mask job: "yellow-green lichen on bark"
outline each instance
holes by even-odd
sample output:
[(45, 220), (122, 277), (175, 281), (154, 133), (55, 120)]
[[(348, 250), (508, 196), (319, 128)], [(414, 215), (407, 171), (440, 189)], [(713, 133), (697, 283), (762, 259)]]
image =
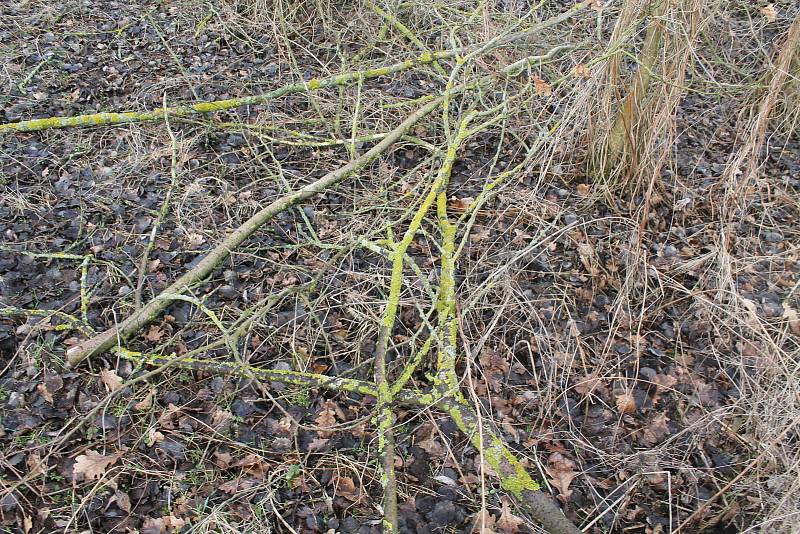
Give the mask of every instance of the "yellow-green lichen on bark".
[(520, 497), (524, 491), (539, 491), (541, 487), (529, 474), (521, 463), (498, 436), (491, 429), (484, 427), (482, 433), (478, 429), (479, 420), (465, 400), (459, 393), (450, 398), (448, 403), (441, 403), (456, 425), (470, 440), (474, 447), (482, 450), (485, 461), (497, 474), (502, 488), (515, 496)]
[(132, 351), (122, 346), (118, 346), (112, 350), (119, 356), (126, 359), (151, 365), (163, 365), (167, 364), (179, 368), (194, 370), (205, 370), (215, 372), (223, 372), (244, 377), (310, 387), (318, 387), (335, 391), (345, 391), (373, 397), (378, 397), (378, 390), (370, 383), (357, 380), (323, 375), (298, 371), (265, 369), (245, 364), (241, 364), (234, 362), (222, 362), (200, 358), (183, 356), (148, 353)]

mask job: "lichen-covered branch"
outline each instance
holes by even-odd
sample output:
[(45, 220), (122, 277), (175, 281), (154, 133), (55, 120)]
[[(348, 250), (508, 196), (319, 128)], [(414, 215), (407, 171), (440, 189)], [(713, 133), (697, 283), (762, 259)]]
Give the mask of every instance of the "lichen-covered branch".
[(483, 425), (482, 432), (478, 433), (479, 416), (464, 398), (458, 390), (443, 396), (435, 405), (448, 414), (476, 448), (482, 449), (483, 455), (487, 463), (497, 475), (502, 488), (517, 500), (519, 507), (552, 534), (577, 534), (581, 532), (564, 514), (554, 501), (550, 495), (540, 490), (540, 486), (528, 473), (524, 466), (499, 435), (489, 425)]
[(457, 55), (462, 50), (449, 50), (435, 53), (424, 53), (414, 58), (379, 68), (353, 71), (323, 78), (288, 85), (260, 95), (254, 95), (236, 98), (203, 102), (148, 111), (107, 112), (74, 116), (41, 118), (12, 123), (0, 124), (0, 132), (27, 132), (58, 128), (99, 126), (163, 120), (165, 116), (179, 118), (262, 104), (280, 97), (292, 94), (309, 92), (321, 89), (347, 85), (362, 79), (371, 79), (404, 71), (420, 65), (428, 64), (438, 59), (443, 59)]
[[(437, 197), (446, 189), (455, 156), (457, 143), (450, 147), (435, 179), (409, 224), (400, 241), (392, 244), (390, 253), (392, 268), (389, 294), (378, 338), (375, 360), (375, 380), (378, 391), (377, 405), (378, 419), (378, 445), (382, 460), (383, 470), (382, 482), (384, 486), (384, 521), (385, 531), (392, 532), (397, 531), (397, 505), (396, 484), (394, 472), (394, 441), (392, 432), (393, 416), (391, 406), (393, 393), (386, 372), (386, 356), (389, 338), (393, 329), (399, 305), (400, 295), (402, 290), (404, 259), (407, 250), (420, 228), (425, 216)], [(409, 376), (414, 372), (412, 367), (403, 374)], [(419, 360), (415, 359), (408, 366), (415, 365)], [(458, 144), (464, 137), (457, 137)]]
[(386, 76), (468, 54), (483, 53), (535, 35), (540, 32), (573, 16), (586, 6), (588, 2), (580, 2), (560, 14), (535, 24), (525, 30), (498, 35), (486, 43), (436, 52), (424, 52), (414, 58), (377, 68), (353, 71), (317, 79), (287, 85), (266, 93), (229, 99), (202, 102), (148, 111), (105, 112), (72, 116), (50, 117), (0, 124), (0, 134), (10, 132), (26, 132), (73, 127), (86, 127), (123, 124), (163, 120), (165, 116), (180, 118), (262, 104), (274, 99), (292, 94), (305, 93), (321, 89), (345, 86), (356, 82)]
[[(448, 219), (446, 189), (442, 188), (437, 196), (437, 215), (441, 239), (441, 267), (439, 300), (437, 306), (439, 317), (439, 328), (437, 373), (434, 379), (434, 390), (439, 397), (435, 404), (448, 413), (462, 432), (467, 435), (475, 447), (482, 451), (482, 456), (499, 478), (501, 487), (518, 500), (520, 507), (551, 533), (566, 534), (576, 534), (581, 532), (563, 513), (550, 497), (540, 490), (540, 485), (530, 476), (525, 468), (497, 433), (481, 424), (478, 414), (462, 395), (456, 372), (456, 354), (458, 327), (455, 298), (455, 241), (458, 227)], [(454, 161), (457, 148), (462, 141), (471, 134), (467, 127), (476, 114), (472, 112), (463, 119), (447, 154)]]
[[(163, 291), (170, 294), (182, 294), (190, 286), (212, 273), (230, 254), (234, 250), (260, 227), (279, 213), (332, 187), (348, 177), (364, 168), (380, 156), (420, 120), (439, 106), (441, 97), (427, 104), (412, 114), (388, 135), (363, 155), (344, 166), (299, 189), (280, 198), (259, 211), (224, 239), (190, 270)], [(140, 330), (143, 326), (152, 321), (165, 309), (170, 301), (156, 298), (149, 302), (118, 325), (67, 350), (67, 358), (70, 365), (76, 365), (84, 359), (93, 355), (107, 350), (117, 344), (118, 340), (127, 338)]]
[[(151, 354), (136, 351), (132, 351), (120, 346), (115, 348), (114, 352), (119, 356), (126, 359), (148, 365), (163, 365), (168, 363), (172, 366), (179, 368), (205, 371), (216, 373), (225, 374), (271, 382), (278, 382), (310, 388), (320, 388), (338, 392), (348, 392), (377, 397), (378, 393), (374, 385), (368, 382), (353, 379), (336, 377), (298, 371), (265, 369), (250, 365), (232, 362), (222, 362), (209, 359), (186, 356)], [(407, 402), (413, 398), (413, 391), (404, 397)]]

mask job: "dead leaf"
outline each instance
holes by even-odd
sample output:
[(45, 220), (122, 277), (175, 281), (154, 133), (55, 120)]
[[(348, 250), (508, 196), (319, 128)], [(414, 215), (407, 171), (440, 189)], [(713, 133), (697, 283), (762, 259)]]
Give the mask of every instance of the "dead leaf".
[(586, 79), (591, 78), (591, 72), (589, 68), (586, 64), (581, 63), (574, 66), (574, 72), (575, 76), (579, 77), (586, 78)]
[(423, 441), (417, 442), (417, 445), (429, 454), (432, 458), (443, 458), (446, 454), (445, 448), (431, 437)]
[(474, 243), (480, 243), (488, 239), (491, 235), (489, 228), (485, 226), (477, 226), (473, 227), (473, 231), (470, 235), (470, 241)]
[(449, 206), (454, 210), (460, 211), (464, 211), (468, 209), (475, 200), (473, 197), (465, 197), (461, 198), (451, 197), (449, 202)]
[(192, 232), (185, 234), (185, 238), (189, 247), (193, 248), (197, 248), (205, 242), (205, 238), (202, 234)]
[(218, 430), (222, 429), (230, 425), (233, 419), (233, 414), (229, 411), (216, 408), (212, 414), (210, 422), (210, 426)]
[(321, 438), (316, 438), (311, 441), (308, 447), (309, 452), (314, 452), (323, 449), (327, 445), (330, 440), (326, 438), (325, 439)]
[(33, 526), (33, 522), (31, 517), (25, 514), (23, 515), (22, 524), (22, 529), (25, 534), (29, 533)]
[(159, 518), (146, 518), (142, 526), (142, 531), (163, 533), (176, 532), (186, 525), (186, 521), (182, 519), (178, 518), (173, 515), (163, 516)]
[(766, 18), (769, 23), (774, 22), (777, 18), (778, 14), (774, 4), (769, 4), (763, 7), (759, 10), (762, 16)]
[(165, 526), (169, 529), (174, 530), (179, 530), (186, 525), (186, 521), (171, 514), (168, 516), (161, 517), (164, 521)]
[(593, 9), (597, 11), (599, 11), (603, 8), (603, 4), (601, 0), (587, 0), (587, 5)]
[(297, 425), (294, 419), (288, 416), (281, 419), (278, 423), (278, 427), (282, 433), (291, 436), (295, 433), (297, 429)]
[(43, 382), (37, 385), (37, 389), (47, 403), (53, 404), (54, 401), (53, 394), (60, 390), (63, 386), (63, 380), (61, 376), (56, 374), (45, 377)]
[(154, 428), (150, 428), (148, 432), (148, 436), (146, 441), (147, 445), (151, 447), (156, 444), (164, 440), (165, 438), (164, 434), (158, 431)]
[(656, 392), (653, 396), (653, 404), (656, 404), (660, 399), (663, 393), (670, 390), (678, 383), (678, 379), (672, 375), (656, 374), (652, 380), (656, 385)]
[(54, 400), (53, 397), (52, 392), (49, 391), (44, 383), (37, 384), (37, 390), (45, 401), (53, 405)]
[(615, 396), (615, 400), (616, 406), (620, 414), (631, 414), (636, 412), (636, 404), (635, 399), (633, 395), (629, 393), (623, 393), (623, 394)]
[(32, 476), (36, 476), (43, 473), (46, 466), (42, 464), (42, 460), (39, 453), (34, 451), (29, 454), (26, 459), (26, 466), (28, 470), (28, 475)]
[(148, 330), (144, 337), (147, 341), (154, 342), (158, 342), (164, 337), (164, 333), (158, 325), (151, 325)]
[(240, 477), (222, 484), (217, 488), (221, 491), (228, 494), (233, 495), (246, 490), (255, 486), (256, 482), (255, 480)]
[(655, 416), (650, 423), (639, 432), (639, 441), (645, 446), (650, 447), (662, 442), (670, 433), (667, 423), (669, 420), (665, 414), (661, 413)]
[(134, 404), (134, 409), (138, 411), (146, 410), (152, 408), (153, 402), (156, 392), (155, 388), (151, 388), (150, 390), (144, 399)]
[(107, 456), (101, 454), (87, 449), (86, 453), (76, 457), (76, 461), (73, 467), (73, 474), (77, 476), (82, 475), (85, 480), (94, 480), (103, 477), (108, 468), (116, 462), (120, 457), (118, 454)]
[(244, 474), (246, 474), (256, 478), (263, 479), (266, 475), (270, 468), (270, 466), (263, 457), (253, 453), (249, 453), (242, 459), (232, 464), (232, 467), (241, 467)]
[(551, 484), (559, 490), (560, 498), (565, 502), (573, 492), (568, 488), (578, 473), (574, 471), (575, 463), (560, 453), (556, 452), (551, 455), (548, 460), (548, 466), (544, 469), (551, 478)]
[(358, 493), (359, 493), (352, 478), (344, 476), (337, 476), (334, 479), (335, 494), (353, 502), (357, 501), (359, 497)]
[(480, 483), (481, 479), (480, 477), (473, 473), (466, 473), (458, 479), (460, 483), (467, 486), (471, 486), (476, 485)]
[(606, 387), (602, 378), (591, 375), (585, 375), (584, 377), (580, 377), (573, 388), (577, 393), (584, 396), (592, 394), (602, 395), (606, 392)]
[(228, 468), (231, 466), (233, 459), (232, 455), (230, 453), (222, 452), (214, 452), (214, 463), (218, 468), (223, 470)]
[(494, 529), (497, 519), (485, 509), (483, 509), (477, 513), (475, 517), (475, 522), (472, 530), (472, 534), (496, 534)]
[(796, 311), (786, 303), (783, 303), (783, 313), (782, 317), (787, 321), (789, 328), (792, 333), (796, 335), (800, 335), (800, 317)]
[(496, 526), (499, 531), (509, 534), (516, 534), (524, 523), (523, 519), (514, 515), (511, 510), (510, 503), (507, 498), (502, 498), (501, 511), (500, 517), (496, 523)]
[(314, 420), (317, 427), (317, 433), (320, 438), (330, 438), (335, 432), (329, 429), (334, 428), (337, 422), (336, 415), (336, 411), (335, 407), (331, 405), (332, 401), (326, 401), (321, 412)]
[(131, 513), (131, 503), (130, 498), (127, 493), (116, 489), (115, 494), (115, 498), (117, 506), (123, 511), (127, 513)]
[(161, 414), (159, 417), (158, 422), (159, 427), (170, 430), (177, 428), (177, 420), (180, 413), (180, 408), (171, 403), (169, 403), (167, 407)]
[(552, 89), (551, 85), (544, 80), (536, 76), (533, 81), (534, 81), (534, 86), (536, 93), (540, 96), (548, 96), (552, 95)]
[(103, 384), (107, 387), (109, 391), (113, 392), (118, 390), (123, 387), (123, 380), (117, 375), (115, 370), (111, 369), (102, 369), (100, 372), (100, 377)]
[(591, 192), (592, 188), (593, 187), (589, 184), (582, 183), (577, 185), (576, 190), (579, 196), (583, 197), (587, 197)]

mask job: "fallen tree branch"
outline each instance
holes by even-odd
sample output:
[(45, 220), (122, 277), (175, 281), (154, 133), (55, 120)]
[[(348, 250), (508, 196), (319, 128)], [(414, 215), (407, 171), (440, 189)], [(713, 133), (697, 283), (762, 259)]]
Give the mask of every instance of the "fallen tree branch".
[[(458, 391), (443, 389), (432, 394), (410, 389), (402, 389), (394, 395), (393, 400), (395, 404), (425, 408), (435, 407), (448, 414), (476, 448), (482, 445), (484, 457), (499, 479), (501, 487), (518, 501), (521, 509), (542, 525), (551, 534), (577, 534), (582, 532), (570, 522), (548, 494), (540, 491), (538, 483), (532, 479), (523, 465), (498, 434), (484, 425), (482, 441), (476, 429), (479, 423), (477, 414)], [(120, 357), (144, 364), (220, 373), (271, 382), (278, 382), (308, 388), (318, 388), (340, 393), (356, 393), (377, 398), (378, 390), (375, 384), (367, 381), (288, 370), (270, 370), (244, 364), (181, 356), (168, 356), (131, 351), (119, 346), (115, 352)]]
[(309, 92), (321, 89), (347, 85), (362, 79), (370, 79), (405, 71), (417, 66), (428, 64), (438, 59), (454, 57), (463, 51), (460, 49), (434, 53), (423, 53), (415, 58), (378, 68), (348, 72), (320, 79), (314, 79), (281, 87), (267, 93), (236, 98), (203, 102), (148, 111), (105, 112), (73, 116), (43, 118), (4, 124), (0, 124), (0, 133), (12, 131), (19, 132), (27, 132), (60, 128), (111, 125), (162, 120), (166, 117), (175, 117), (179, 118), (261, 104), (286, 95)]
[[(436, 200), (438, 225), (441, 236), (441, 266), (439, 300), (436, 304), (438, 315), (438, 358), (434, 380), (434, 391), (439, 398), (435, 404), (449, 415), (462, 432), (466, 435), (498, 477), (502, 488), (517, 499), (521, 509), (544, 527), (550, 534), (577, 534), (581, 532), (564, 514), (549, 495), (541, 491), (539, 483), (533, 479), (499, 434), (481, 422), (479, 414), (463, 396), (456, 373), (458, 318), (456, 314), (455, 242), (459, 224), (450, 222), (448, 213), (446, 185), (452, 166), (451, 161), (449, 166), (443, 166), (446, 177), (444, 185), (438, 192)], [(467, 129), (469, 122), (479, 114), (470, 111), (462, 120), (448, 150), (448, 157), (455, 159), (455, 152), (462, 141), (494, 121), (490, 120), (471, 130)]]
[(487, 463), (497, 475), (502, 489), (517, 500), (519, 508), (537, 522), (551, 534), (580, 534), (581, 530), (570, 521), (548, 493), (541, 491), (540, 486), (529, 474), (520, 461), (490, 425), (484, 425), (479, 429), (480, 421), (478, 415), (463, 396), (459, 390), (448, 392), (444, 390), (439, 400), (435, 401), (435, 405), (448, 414), (476, 448), (480, 448)]
[(72, 116), (50, 117), (0, 124), (0, 134), (8, 132), (28, 132), (71, 127), (88, 127), (104, 125), (114, 125), (162, 120), (166, 117), (185, 117), (254, 105), (258, 105), (289, 94), (305, 93), (321, 89), (344, 86), (356, 82), (381, 77), (464, 55), (470, 53), (484, 53), (522, 39), (532, 36), (541, 31), (566, 20), (584, 8), (588, 2), (580, 2), (563, 12), (523, 30), (497, 36), (485, 43), (441, 51), (421, 53), (419, 56), (386, 66), (370, 69), (354, 71), (288, 85), (260, 95), (253, 95), (236, 98), (203, 102), (148, 111), (105, 112)]
[[(331, 187), (367, 166), (390, 147), (421, 119), (438, 107), (442, 100), (440, 97), (425, 105), (407, 118), (387, 136), (360, 157), (342, 167), (299, 189), (280, 198), (259, 211), (224, 239), (195, 266), (162, 292), (166, 294), (181, 294), (191, 285), (211, 274), (230, 254), (237, 247), (263, 225), (279, 213), (302, 201), (306, 200)], [(118, 340), (124, 339), (134, 334), (151, 321), (168, 306), (170, 300), (155, 298), (149, 302), (118, 325), (69, 349), (66, 354), (69, 365), (73, 366), (90, 356), (105, 351), (118, 344)]]

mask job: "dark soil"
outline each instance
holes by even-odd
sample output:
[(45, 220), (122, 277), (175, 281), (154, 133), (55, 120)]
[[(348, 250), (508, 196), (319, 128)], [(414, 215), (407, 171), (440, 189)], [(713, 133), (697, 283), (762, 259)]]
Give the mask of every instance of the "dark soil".
[[(782, 332), (785, 353), (797, 355), (798, 261), (800, 142), (777, 131), (771, 138), (763, 173), (770, 187), (752, 200), (732, 230), (733, 242), (720, 243), (719, 180), (736, 145), (736, 105), (723, 98), (691, 95), (680, 104), (675, 164), (661, 174), (641, 226), (642, 191), (605, 194), (576, 160), (557, 170), (532, 169), (481, 209), (459, 264), (459, 302), (474, 304), (464, 313), (461, 335), (476, 352), (469, 362), (475, 391), (486, 414), (578, 525), (593, 522), (590, 532), (669, 532), (740, 473), (754, 457), (759, 441), (742, 397), (748, 377), (737, 361), (751, 362), (756, 377), (761, 348), (714, 310), (729, 303), (703, 300), (723, 283), (747, 301), (743, 313), (771, 332)], [(170, 139), (162, 123), (101, 129), (51, 131), (0, 137), (0, 301), (9, 308), (0, 320), (0, 517), (7, 532), (269, 532), (379, 532), (381, 489), (374, 458), (373, 398), (266, 384), (207, 372), (171, 369), (127, 389), (87, 418), (114, 388), (114, 375), (127, 381), (149, 370), (108, 354), (71, 371), (64, 367), (64, 350), (86, 336), (57, 317), (26, 316), (17, 310), (57, 311), (81, 318), (81, 290), (90, 291), (86, 322), (100, 332), (132, 312), (139, 263), (172, 181)], [(269, 28), (258, 35), (235, 3), (162, 2), (149, 5), (88, 0), (51, 6), (37, 2), (11, 2), (0, 7), (0, 53), (6, 58), (0, 100), (0, 123), (56, 115), (158, 108), (167, 93), (170, 103), (251, 94), (340, 70), (333, 30), (308, 22), (294, 38), (309, 48), (295, 58)], [(268, 223), (213, 275), (189, 291), (227, 325), (265, 296), (297, 287), (251, 330), (241, 349), (252, 365), (372, 379), (371, 358), (390, 269), (385, 259), (352, 244), (356, 236), (378, 241), (439, 165), (423, 148), (404, 142), (365, 173)], [(333, 132), (338, 93), (331, 91), (312, 101), (303, 96), (170, 125), (177, 139), (179, 182), (149, 258), (143, 297), (150, 300), (197, 261), (201, 254), (267, 202), (349, 161), (348, 147), (291, 147), (223, 124), (256, 121), (327, 137), (349, 137), (349, 122)], [(481, 505), (481, 456), (447, 416), (398, 410), (398, 462), (403, 532), (471, 532)], [(201, 347), (221, 334), (202, 309), (180, 301), (130, 343), (129, 349), (179, 354)], [(457, 163), (448, 196), (457, 201), (479, 195), (501, 138), (494, 131), (472, 138)], [(758, 521), (765, 505), (758, 495), (738, 491), (714, 502), (691, 529), (737, 533)], [(415, 98), (439, 82), (432, 73), (364, 84), (374, 99)], [(486, 472), (490, 526), (501, 533), (531, 530)], [(424, 291), (414, 283), (393, 336), (399, 345), (423, 325), (413, 302)], [(424, 235), (409, 252), (434, 281), (440, 252)], [(75, 462), (92, 451), (114, 459), (97, 479), (76, 474)], [(400, 121), (369, 108), (364, 122), (377, 133)], [(501, 168), (520, 160), (520, 145), (507, 142)], [(429, 125), (416, 135), (440, 144), (444, 135)], [(726, 277), (719, 270), (721, 247), (734, 259)], [(428, 383), (429, 365), (415, 374), (417, 386)], [(513, 266), (502, 277), (489, 277), (506, 263)], [(765, 480), (776, 474), (763, 465), (758, 471)], [(408, 351), (399, 346), (395, 371)]]

